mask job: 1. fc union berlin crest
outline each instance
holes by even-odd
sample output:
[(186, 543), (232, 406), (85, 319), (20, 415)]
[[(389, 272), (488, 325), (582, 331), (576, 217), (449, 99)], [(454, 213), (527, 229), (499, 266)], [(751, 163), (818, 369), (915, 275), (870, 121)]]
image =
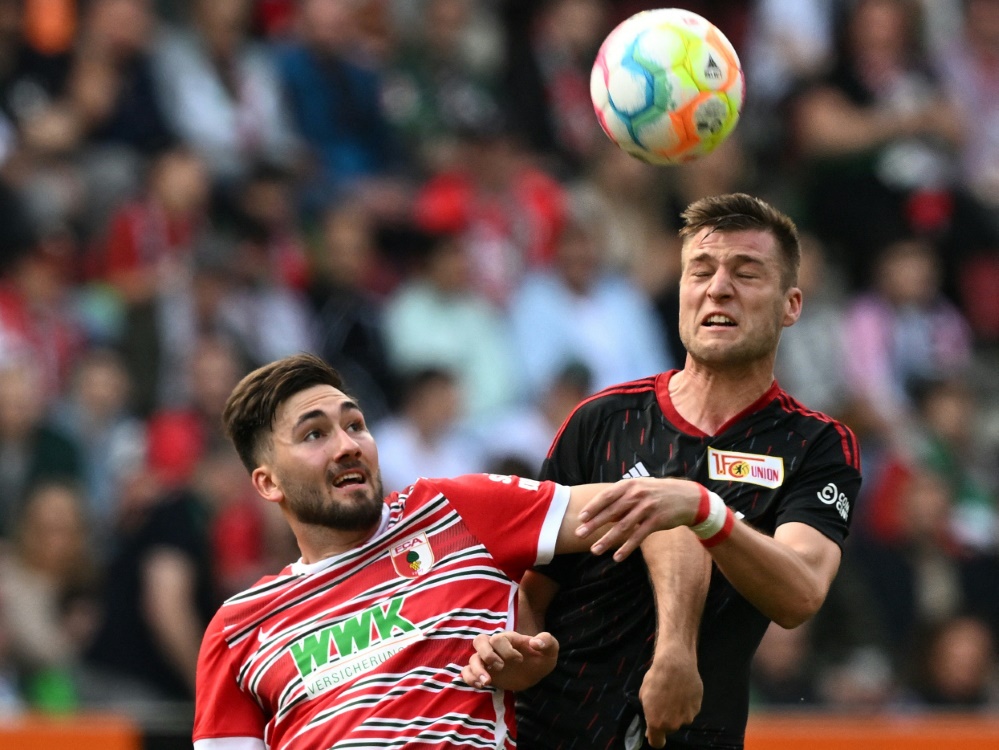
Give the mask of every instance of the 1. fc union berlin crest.
[(433, 551), (425, 534), (420, 534), (394, 547), (391, 552), (392, 562), (397, 572), (403, 577), (415, 577), (428, 573), (434, 562)]

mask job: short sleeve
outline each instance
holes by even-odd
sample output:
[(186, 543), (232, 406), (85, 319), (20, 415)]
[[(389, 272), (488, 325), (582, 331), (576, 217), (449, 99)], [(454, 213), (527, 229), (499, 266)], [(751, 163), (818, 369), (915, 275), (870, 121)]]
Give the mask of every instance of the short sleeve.
[(206, 631), (199, 654), (197, 670), (195, 716), (193, 738), (198, 750), (225, 746), (211, 740), (246, 740), (231, 748), (245, 750), (256, 748), (264, 749), (265, 716), (255, 700), (239, 688), (229, 646), (222, 634), (223, 621), (221, 615), (216, 614)]
[(803, 468), (797, 475), (777, 514), (777, 526), (790, 522), (800, 522), (814, 527), (841, 547), (847, 538), (861, 484), (859, 448), (856, 439), (847, 427), (833, 422), (815, 440), (803, 462)]
[(554, 554), (555, 542), (568, 505), (570, 492), (568, 487), (552, 482), (543, 482), (512, 476), (488, 474), (462, 476), (454, 479), (428, 480), (445, 495), (470, 530), (484, 545), (499, 565), (510, 578), (518, 582), (525, 571), (534, 565), (550, 561)]

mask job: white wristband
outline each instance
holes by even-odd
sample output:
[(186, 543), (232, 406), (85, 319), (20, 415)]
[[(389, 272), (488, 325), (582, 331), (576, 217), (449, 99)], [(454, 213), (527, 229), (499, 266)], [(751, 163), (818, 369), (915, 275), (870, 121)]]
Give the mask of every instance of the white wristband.
[[(727, 519), (728, 509), (721, 497), (712, 491), (705, 490), (708, 500), (707, 517), (703, 520), (690, 527), (697, 536), (702, 540), (711, 538), (721, 531), (725, 525)], [(704, 504), (702, 499), (702, 509)]]

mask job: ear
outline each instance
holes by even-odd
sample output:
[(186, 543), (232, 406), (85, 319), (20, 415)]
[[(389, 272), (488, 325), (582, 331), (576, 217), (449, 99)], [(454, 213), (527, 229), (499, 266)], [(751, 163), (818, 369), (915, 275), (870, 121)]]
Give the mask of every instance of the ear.
[(264, 499), (270, 502), (280, 503), (284, 498), (284, 493), (271, 470), (268, 466), (264, 465), (256, 468), (251, 475), (251, 480), (258, 494)]
[(786, 294), (784, 314), (782, 322), (782, 327), (788, 327), (794, 324), (799, 319), (802, 309), (803, 302), (801, 289), (797, 287), (791, 287)]

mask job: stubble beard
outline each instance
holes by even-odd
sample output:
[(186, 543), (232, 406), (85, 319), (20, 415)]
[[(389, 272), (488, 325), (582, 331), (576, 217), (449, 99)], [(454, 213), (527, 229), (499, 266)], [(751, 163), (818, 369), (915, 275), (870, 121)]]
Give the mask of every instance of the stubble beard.
[(327, 490), (332, 487), (333, 472), (327, 472), (325, 485), (319, 487), (313, 483), (294, 481), (286, 484), (286, 496), (289, 510), (300, 523), (319, 526), (341, 531), (362, 531), (376, 525), (381, 518), (383, 503), (383, 485), (380, 474), (374, 475), (373, 491), (362, 489), (347, 492), (348, 499), (338, 501), (331, 498)]
[(681, 330), (681, 340), (692, 359), (699, 363), (714, 367), (731, 367), (740, 368), (773, 358), (779, 341), (781, 328), (777, 327), (770, 335), (759, 334), (730, 345), (714, 346), (702, 345), (695, 336), (685, 336)]

